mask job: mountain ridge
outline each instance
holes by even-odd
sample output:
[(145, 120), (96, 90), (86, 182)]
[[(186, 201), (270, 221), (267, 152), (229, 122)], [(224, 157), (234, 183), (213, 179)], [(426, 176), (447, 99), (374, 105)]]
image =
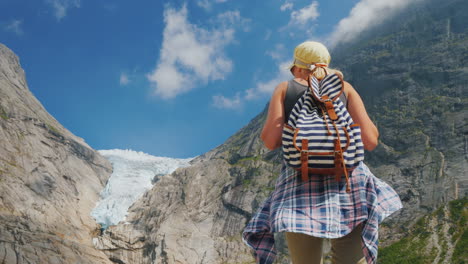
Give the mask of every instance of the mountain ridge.
[(89, 214), (94, 206), (99, 194), (112, 170), (110, 163), (87, 145), (83, 139), (75, 136), (50, 115), (28, 89), (24, 73), (15, 54), (5, 46), (0, 43), (0, 146), (0, 206), (0, 259), (5, 263), (111, 263), (103, 253), (95, 249), (91, 238), (100, 230)]

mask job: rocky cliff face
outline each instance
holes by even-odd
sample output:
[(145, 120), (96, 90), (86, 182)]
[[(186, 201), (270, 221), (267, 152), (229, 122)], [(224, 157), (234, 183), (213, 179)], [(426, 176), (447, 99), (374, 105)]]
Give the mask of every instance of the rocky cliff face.
[[(333, 62), (344, 71), (346, 79), (354, 85), (363, 98), (370, 114), (380, 128), (381, 136), (380, 146), (374, 152), (365, 154), (367, 161), (375, 174), (390, 183), (400, 193), (405, 208), (386, 222), (381, 231), (383, 246), (388, 245), (405, 236), (407, 231), (421, 218), (451, 200), (466, 197), (468, 184), (467, 171), (466, 117), (468, 72), (467, 63), (468, 32), (466, 25), (468, 10), (467, 1), (451, 0), (442, 3), (429, 0), (415, 5), (389, 23), (362, 37), (355, 43), (336, 49)], [(272, 189), (273, 183), (279, 172), (279, 151), (269, 152), (260, 143), (259, 134), (267, 112), (263, 112), (222, 145), (195, 160), (192, 166), (163, 177), (144, 197), (132, 206), (126, 223), (111, 227), (98, 240), (97, 246), (118, 263), (250, 263), (254, 261), (246, 247), (241, 243), (241, 232), (248, 220)], [(436, 254), (436, 258), (450, 261), (452, 256), (445, 256), (442, 249)]]
[(468, 46), (468, 30), (466, 26), (468, 6), (466, 1), (451, 0), (443, 3), (428, 1), (407, 11), (394, 19), (393, 26), (383, 31), (371, 31), (372, 38), (363, 36), (359, 42), (341, 49), (336, 61), (348, 75), (348, 79), (358, 90), (363, 97), (369, 112), (379, 127), (381, 144), (373, 153), (367, 156), (367, 162), (378, 176), (392, 183), (404, 202), (404, 209), (392, 219), (400, 223), (405, 223), (428, 213), (451, 200), (466, 197), (468, 190), (467, 151), (466, 139), (467, 127), (466, 121), (468, 100), (467, 94), (468, 74), (467, 62)]
[(5, 264), (26, 263), (111, 263), (105, 255), (93, 247), (92, 238), (99, 228), (89, 214), (99, 199), (99, 194), (111, 172), (110, 164), (82, 140), (71, 133), (56, 121), (43, 107), (28, 89), (23, 71), (16, 56), (10, 50), (0, 43), (0, 256), (0, 261)]

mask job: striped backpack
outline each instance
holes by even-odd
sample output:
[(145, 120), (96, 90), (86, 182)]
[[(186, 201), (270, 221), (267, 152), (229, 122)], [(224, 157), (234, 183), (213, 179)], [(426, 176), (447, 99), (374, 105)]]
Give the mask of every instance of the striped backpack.
[(348, 175), (364, 158), (364, 151), (359, 124), (354, 123), (344, 104), (339, 98), (344, 88), (342, 76), (327, 73), (326, 77), (319, 81), (311, 74), (308, 82), (309, 87), (296, 103), (283, 129), (282, 140), (283, 158), (289, 166), (301, 172), (303, 182), (308, 179), (308, 173), (334, 175), (337, 182), (341, 180), (343, 174), (346, 178), (346, 191), (350, 192)]

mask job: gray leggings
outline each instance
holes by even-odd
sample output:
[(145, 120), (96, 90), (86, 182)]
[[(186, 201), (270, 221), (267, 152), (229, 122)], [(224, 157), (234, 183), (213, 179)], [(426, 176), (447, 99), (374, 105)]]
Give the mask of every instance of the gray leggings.
[[(293, 264), (322, 264), (322, 250), (323, 238), (319, 238), (303, 234), (297, 233), (286, 232), (286, 238), (291, 258)], [(362, 264), (366, 263), (361, 246), (361, 239), (362, 225), (359, 225), (349, 234), (343, 237), (335, 239), (331, 239), (332, 251), (332, 263), (337, 264)]]

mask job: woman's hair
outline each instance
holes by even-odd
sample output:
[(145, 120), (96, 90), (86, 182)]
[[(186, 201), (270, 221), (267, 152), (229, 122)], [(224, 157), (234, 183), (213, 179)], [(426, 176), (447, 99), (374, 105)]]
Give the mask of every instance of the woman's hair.
[(326, 76), (325, 69), (328, 74), (334, 74), (334, 73), (338, 75), (343, 79), (344, 78), (344, 74), (339, 70), (326, 67), (323, 68), (321, 67), (318, 68), (310, 71), (317, 79), (322, 79)]

